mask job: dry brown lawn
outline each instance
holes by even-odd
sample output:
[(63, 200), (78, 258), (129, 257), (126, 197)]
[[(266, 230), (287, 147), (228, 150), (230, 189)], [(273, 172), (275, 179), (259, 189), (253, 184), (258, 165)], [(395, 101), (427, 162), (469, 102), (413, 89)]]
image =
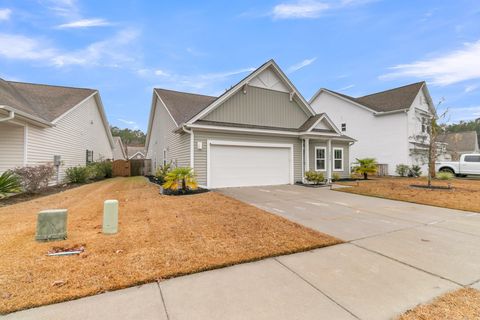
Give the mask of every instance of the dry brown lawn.
[(374, 178), (366, 181), (359, 180), (358, 184), (354, 182), (341, 183), (341, 184), (353, 186), (349, 188), (335, 189), (339, 191), (363, 195), (380, 197), (389, 199), (405, 201), (454, 209), (480, 212), (480, 180), (468, 180), (456, 179), (449, 181), (440, 181), (436, 180), (433, 184), (439, 186), (447, 186), (450, 182), (452, 189), (446, 190), (434, 190), (417, 188), (411, 187), (411, 185), (420, 184), (427, 185), (426, 178)]
[[(34, 200), (0, 208), (0, 314), (18, 310), (67, 300), (153, 281), (278, 255), (286, 254), (341, 243), (338, 239), (325, 235), (233, 199), (214, 192), (178, 197), (160, 195), (157, 187), (141, 177), (110, 179)], [(68, 240), (45, 243), (35, 242), (36, 213), (40, 210), (50, 208), (68, 208)], [(101, 233), (103, 201), (107, 199), (118, 199), (120, 203), (119, 234), (107, 236)], [(54, 246), (72, 247), (76, 245), (85, 245), (85, 252), (77, 256), (49, 257), (45, 254)]]
[(468, 320), (480, 319), (480, 291), (469, 288), (467, 289), (461, 289), (441, 296), (428, 304), (418, 306), (399, 317), (398, 320)]

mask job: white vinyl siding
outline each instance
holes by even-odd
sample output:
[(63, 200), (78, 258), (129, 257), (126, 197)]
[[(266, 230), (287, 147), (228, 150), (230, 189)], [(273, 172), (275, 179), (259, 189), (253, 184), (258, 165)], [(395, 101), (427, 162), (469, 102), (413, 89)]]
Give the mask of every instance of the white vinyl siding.
[(76, 166), (85, 166), (86, 162), (86, 150), (92, 150), (94, 161), (104, 160), (113, 158), (113, 151), (107, 135), (109, 128), (105, 128), (95, 98), (91, 97), (78, 106), (58, 121), (54, 127), (42, 128), (29, 125), (28, 130), (28, 147), (27, 164), (31, 166), (48, 163), (53, 163), (54, 155), (60, 155), (62, 163), (60, 170), (60, 181), (64, 180), (64, 173), (66, 168)]
[(6, 123), (0, 123), (0, 174), (5, 171), (17, 167), (23, 166), (24, 158), (24, 127), (19, 125), (12, 124)]
[(326, 160), (327, 162), (326, 156), (327, 152), (325, 147), (315, 147), (315, 170), (318, 171), (326, 171)]

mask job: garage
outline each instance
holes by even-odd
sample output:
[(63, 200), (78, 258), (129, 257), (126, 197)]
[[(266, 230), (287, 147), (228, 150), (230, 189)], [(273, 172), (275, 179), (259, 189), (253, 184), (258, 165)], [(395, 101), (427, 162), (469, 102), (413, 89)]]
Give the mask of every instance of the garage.
[(250, 143), (219, 141), (209, 141), (207, 153), (208, 171), (207, 183), (209, 188), (273, 185), (289, 184), (293, 183), (293, 146), (290, 144), (284, 144)]

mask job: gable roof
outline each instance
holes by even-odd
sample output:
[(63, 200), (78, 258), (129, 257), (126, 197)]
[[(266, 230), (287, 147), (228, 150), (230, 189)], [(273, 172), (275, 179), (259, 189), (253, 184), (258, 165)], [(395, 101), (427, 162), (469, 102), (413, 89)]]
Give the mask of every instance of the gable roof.
[(164, 103), (177, 125), (184, 123), (190, 119), (217, 99), (217, 97), (203, 95), (170, 90), (158, 88), (153, 89)]
[(457, 152), (474, 152), (479, 150), (478, 137), (476, 131), (466, 131), (468, 132), (448, 133), (441, 134), (437, 137), (437, 141), (447, 143), (447, 150)]
[(124, 159), (127, 158), (127, 157), (124, 146), (122, 140), (120, 136), (113, 136), (114, 146), (114, 152), (117, 147), (117, 143), (118, 144), (118, 148), (121, 152), (123, 156)]
[(6, 105), (24, 113), (44, 120), (48, 122), (52, 122), (90, 96), (97, 92), (96, 90), (83, 88), (66, 87), (49, 85), (7, 81), (0, 78), (0, 105)]
[(127, 154), (128, 159), (132, 158), (134, 156), (138, 153), (141, 153), (144, 157), (145, 155), (145, 147), (143, 146), (128, 146), (127, 144), (126, 148)]
[(376, 112), (392, 112), (409, 109), (417, 95), (419, 91), (423, 88), (426, 83), (423, 81), (391, 89), (367, 95), (359, 97), (353, 97), (331, 90), (323, 88), (318, 91), (309, 102), (313, 102), (322, 91), (326, 91), (363, 106)]

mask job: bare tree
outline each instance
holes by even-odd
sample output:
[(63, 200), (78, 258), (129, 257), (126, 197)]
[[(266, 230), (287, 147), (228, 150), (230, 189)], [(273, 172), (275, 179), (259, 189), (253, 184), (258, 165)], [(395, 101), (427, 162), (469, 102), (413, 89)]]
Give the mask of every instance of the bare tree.
[(443, 97), (434, 108), (429, 116), (421, 116), (419, 119), (422, 125), (422, 132), (411, 137), (413, 147), (411, 150), (411, 155), (413, 155), (420, 159), (423, 163), (428, 165), (428, 171), (427, 175), (428, 181), (428, 187), (431, 187), (431, 182), (436, 173), (435, 168), (435, 163), (439, 154), (443, 151), (438, 142), (438, 136), (443, 130), (439, 124), (440, 120), (445, 120), (448, 110), (448, 108), (440, 114), (438, 113), (439, 107), (444, 100)]

